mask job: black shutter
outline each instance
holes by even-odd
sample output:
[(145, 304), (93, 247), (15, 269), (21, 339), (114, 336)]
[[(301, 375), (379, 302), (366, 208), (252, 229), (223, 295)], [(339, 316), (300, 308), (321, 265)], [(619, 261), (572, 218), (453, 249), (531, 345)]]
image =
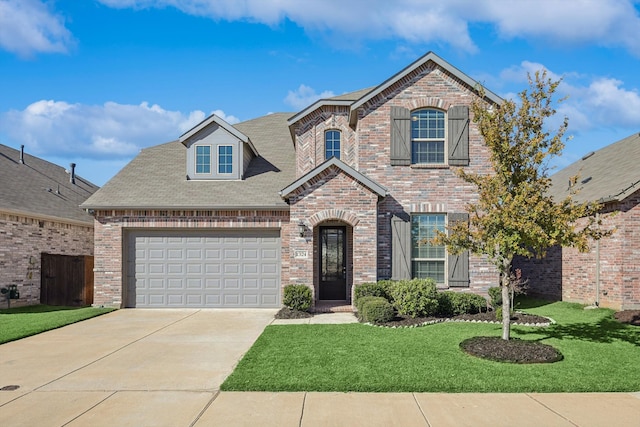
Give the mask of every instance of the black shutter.
[(391, 149), (391, 165), (411, 165), (411, 116), (409, 110), (402, 107), (392, 106), (390, 113), (391, 139), (390, 143)]
[[(448, 287), (469, 287), (469, 251), (464, 251), (463, 253), (456, 255), (448, 254)], [(450, 213), (448, 216), (449, 225), (453, 225), (457, 222), (468, 222), (469, 217), (467, 213)]]
[(392, 242), (392, 280), (411, 279), (411, 245), (410, 222), (395, 216), (391, 220)]
[(448, 111), (448, 158), (449, 165), (458, 166), (469, 166), (469, 110), (467, 106), (453, 106)]

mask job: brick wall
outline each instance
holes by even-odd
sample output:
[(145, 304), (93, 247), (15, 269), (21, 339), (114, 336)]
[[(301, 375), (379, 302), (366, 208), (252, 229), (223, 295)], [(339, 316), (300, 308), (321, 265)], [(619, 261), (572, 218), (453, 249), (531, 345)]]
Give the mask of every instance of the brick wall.
[[(543, 260), (520, 261), (524, 272), (529, 279), (531, 293), (554, 299), (589, 304), (597, 302), (602, 306), (617, 309), (640, 309), (640, 190), (620, 203), (608, 205), (603, 214), (603, 226), (607, 229), (616, 229), (613, 235), (600, 241), (590, 243), (590, 250), (584, 254), (573, 248), (553, 248)], [(600, 269), (599, 292), (596, 267), (599, 263)], [(609, 215), (610, 212), (618, 212), (614, 215)]]
[[(0, 287), (17, 284), (21, 299), (11, 301), (11, 306), (38, 304), (40, 300), (41, 264), (41, 253), (72, 255), (93, 255), (93, 227), (89, 225), (82, 226), (23, 216), (0, 213)], [(5, 295), (0, 295), (0, 307), (6, 307), (6, 300)]]
[(290, 232), (289, 211), (241, 211), (237, 210), (221, 211), (196, 211), (138, 210), (116, 211), (96, 211), (95, 232), (96, 248), (94, 262), (95, 279), (94, 290), (94, 305), (101, 305), (118, 307), (122, 306), (122, 292), (124, 281), (123, 277), (124, 231), (130, 228), (139, 228), (160, 229), (164, 228), (179, 229), (208, 229), (251, 228), (279, 228), (281, 235), (281, 286), (286, 285), (289, 281), (289, 261), (290, 253), (288, 245)]

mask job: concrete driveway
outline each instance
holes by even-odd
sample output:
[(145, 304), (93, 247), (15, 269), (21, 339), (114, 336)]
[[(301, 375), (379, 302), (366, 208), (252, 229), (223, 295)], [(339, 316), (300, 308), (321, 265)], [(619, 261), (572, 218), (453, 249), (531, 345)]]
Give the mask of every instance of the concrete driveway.
[(271, 321), (276, 310), (262, 309), (222, 310), (166, 309), (156, 310), (128, 309), (114, 312), (59, 329), (0, 346), (0, 388), (17, 384), (18, 389), (0, 391), (0, 426), (101, 426), (188, 425), (197, 420), (215, 398), (222, 382), (232, 371), (239, 360)]

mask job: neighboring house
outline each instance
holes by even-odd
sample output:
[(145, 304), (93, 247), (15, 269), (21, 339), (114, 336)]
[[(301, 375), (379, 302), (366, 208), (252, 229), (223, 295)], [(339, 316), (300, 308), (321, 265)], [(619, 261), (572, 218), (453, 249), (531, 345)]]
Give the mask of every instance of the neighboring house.
[[(484, 257), (447, 254), (444, 248), (422, 243), (438, 230), (444, 230), (449, 222), (467, 220), (466, 206), (478, 197), (473, 187), (454, 175), (459, 166), (471, 172), (490, 173), (489, 152), (470, 116), (470, 105), (477, 96), (478, 83), (433, 53), (427, 54), (378, 86), (318, 101), (298, 113), (272, 114), (232, 126), (214, 114), (175, 141), (143, 150), (137, 157), (82, 206), (95, 211), (95, 304), (129, 307), (280, 307), (283, 287), (288, 284), (306, 284), (312, 288), (315, 302), (325, 300), (351, 302), (355, 285), (388, 278), (433, 277), (440, 287), (482, 293), (498, 282), (498, 273)], [(487, 90), (486, 100), (499, 104), (499, 97)]]
[(559, 200), (567, 195), (572, 177), (579, 176), (577, 184), (580, 191), (573, 199), (577, 201), (598, 201), (604, 205), (600, 215), (605, 229), (615, 229), (613, 235), (598, 242), (591, 242), (589, 252), (583, 254), (572, 248), (552, 248), (544, 259), (523, 261), (519, 263), (524, 275), (529, 281), (529, 292), (547, 297), (588, 304), (594, 304), (619, 309), (640, 309), (640, 170), (637, 163), (640, 158), (640, 134), (635, 134), (597, 151), (591, 153), (552, 176), (552, 194)]
[[(68, 170), (39, 158), (24, 153), (24, 147), (19, 151), (0, 144), (0, 286), (17, 285), (20, 298), (10, 303), (14, 305), (36, 304), (40, 302), (42, 260), (43, 254), (72, 255), (93, 255), (94, 239), (94, 219), (78, 206), (99, 188), (75, 174), (75, 164)], [(0, 306), (5, 307), (7, 302), (3, 294), (0, 298)]]

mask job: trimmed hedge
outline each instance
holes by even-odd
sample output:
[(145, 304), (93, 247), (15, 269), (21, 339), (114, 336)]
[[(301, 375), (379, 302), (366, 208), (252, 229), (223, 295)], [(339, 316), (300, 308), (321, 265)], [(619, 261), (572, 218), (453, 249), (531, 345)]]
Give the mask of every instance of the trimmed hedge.
[(438, 293), (438, 313), (447, 316), (452, 316), (464, 314), (475, 314), (486, 310), (487, 306), (487, 302), (485, 298), (480, 295), (469, 293), (464, 293), (449, 291), (443, 291)]
[(375, 296), (364, 296), (359, 298), (358, 298), (354, 304), (355, 307), (359, 315), (362, 313), (362, 309), (364, 305), (370, 301), (383, 297)]
[(388, 322), (393, 319), (395, 314), (393, 306), (385, 299), (381, 297), (364, 297), (369, 299), (362, 305), (361, 319), (365, 322), (373, 323), (375, 324)]
[(284, 291), (283, 304), (287, 307), (293, 310), (306, 311), (312, 306), (312, 294), (311, 290), (308, 286), (301, 284), (291, 284), (284, 287)]
[(390, 288), (390, 293), (395, 307), (400, 314), (407, 315), (411, 317), (427, 317), (435, 314), (438, 307), (437, 291), (435, 281), (431, 279), (414, 279), (412, 280), (404, 280), (395, 282)]
[(490, 299), (491, 306), (495, 309), (496, 309), (502, 305), (502, 288), (500, 287), (489, 287), (488, 292)]
[(391, 283), (394, 283), (390, 281), (380, 280), (382, 281), (374, 282), (364, 283), (355, 287), (354, 292), (354, 298), (356, 302), (361, 298), (369, 296), (382, 297), (388, 300), (390, 300), (388, 291)]

